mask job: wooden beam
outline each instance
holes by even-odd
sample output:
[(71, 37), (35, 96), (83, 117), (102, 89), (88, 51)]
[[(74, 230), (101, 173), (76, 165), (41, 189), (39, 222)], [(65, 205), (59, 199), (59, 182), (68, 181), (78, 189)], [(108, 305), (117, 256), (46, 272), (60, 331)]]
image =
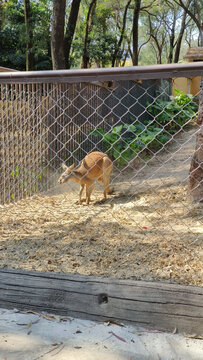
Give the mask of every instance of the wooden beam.
[(100, 321), (107, 320), (116, 320), (125, 323), (138, 325), (146, 328), (172, 332), (176, 329), (180, 333), (203, 335), (203, 288), (197, 287), (155, 282), (140, 281), (128, 280), (71, 274), (52, 273), (30, 272), (16, 270), (0, 269), (0, 307), (11, 309), (16, 308), (26, 310), (41, 311), (80, 318)]

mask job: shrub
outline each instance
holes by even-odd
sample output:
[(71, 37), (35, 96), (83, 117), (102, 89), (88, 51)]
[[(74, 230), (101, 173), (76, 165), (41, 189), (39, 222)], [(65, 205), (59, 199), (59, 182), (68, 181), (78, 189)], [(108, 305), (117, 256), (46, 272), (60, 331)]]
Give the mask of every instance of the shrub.
[(193, 118), (194, 118), (198, 110), (198, 106), (196, 102), (195, 103), (194, 98), (191, 94), (185, 95), (182, 91), (175, 89), (176, 96), (171, 96), (171, 101), (166, 101), (159, 99), (156, 100), (156, 102), (148, 107), (148, 111), (156, 118), (155, 121), (159, 126), (163, 126), (169, 133), (173, 134)]

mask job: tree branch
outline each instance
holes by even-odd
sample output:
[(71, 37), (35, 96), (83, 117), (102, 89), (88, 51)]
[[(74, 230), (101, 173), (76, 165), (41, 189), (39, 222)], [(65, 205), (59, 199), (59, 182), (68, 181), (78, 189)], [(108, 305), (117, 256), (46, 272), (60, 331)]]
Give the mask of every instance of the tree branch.
[(194, 14), (190, 11), (189, 7), (188, 7), (184, 4), (182, 0), (176, 1), (178, 0), (173, 0), (176, 4), (180, 5), (185, 11), (193, 20), (196, 24), (199, 30), (200, 28), (200, 24), (198, 20)]
[(138, 50), (138, 55), (140, 52), (141, 48), (149, 42), (151, 38), (151, 35), (150, 34), (148, 40), (147, 40), (142, 44), (141, 44)]

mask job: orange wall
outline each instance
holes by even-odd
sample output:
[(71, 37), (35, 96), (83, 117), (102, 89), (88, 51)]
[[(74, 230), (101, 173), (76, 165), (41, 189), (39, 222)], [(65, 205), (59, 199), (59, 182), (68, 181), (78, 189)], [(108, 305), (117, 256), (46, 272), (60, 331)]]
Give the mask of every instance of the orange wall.
[(172, 92), (173, 96), (174, 94), (174, 90), (177, 89), (178, 89), (182, 91), (186, 94), (190, 94), (194, 95), (198, 94), (198, 93), (200, 89), (200, 83), (201, 77), (197, 76), (196, 77), (186, 78), (177, 78), (173, 79)]

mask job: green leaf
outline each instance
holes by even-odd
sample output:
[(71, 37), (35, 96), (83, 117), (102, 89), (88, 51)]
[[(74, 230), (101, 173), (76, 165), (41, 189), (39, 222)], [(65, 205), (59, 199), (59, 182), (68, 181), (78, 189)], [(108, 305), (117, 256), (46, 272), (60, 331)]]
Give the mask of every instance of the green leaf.
[(115, 134), (113, 133), (120, 135), (121, 131), (122, 131), (123, 125), (119, 125), (115, 127), (114, 127), (112, 131), (112, 134)]
[(120, 151), (116, 150), (114, 150), (113, 153), (114, 158), (117, 159), (120, 157)]
[(118, 138), (118, 135), (115, 133), (106, 133), (103, 137), (104, 141), (108, 142), (109, 143), (114, 144)]
[(89, 134), (95, 136), (103, 136), (105, 133), (103, 129), (101, 128), (99, 128), (95, 130), (91, 130)]

